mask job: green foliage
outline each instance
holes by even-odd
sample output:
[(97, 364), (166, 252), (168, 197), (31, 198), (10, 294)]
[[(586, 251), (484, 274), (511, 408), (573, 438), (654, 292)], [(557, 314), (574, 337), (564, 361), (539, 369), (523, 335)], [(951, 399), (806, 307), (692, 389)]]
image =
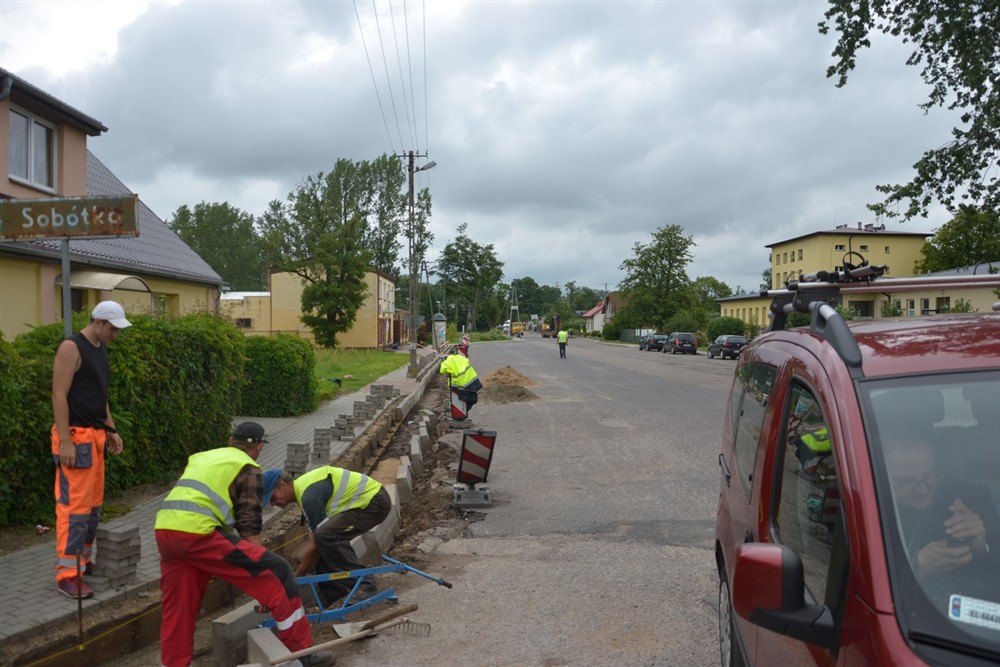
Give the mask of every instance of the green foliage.
[(627, 273), (621, 284), (621, 290), (626, 298), (625, 309), (631, 311), (640, 322), (640, 326), (650, 325), (662, 330), (668, 328), (667, 323), (677, 311), (691, 305), (690, 281), (685, 270), (692, 259), (691, 248), (694, 244), (693, 239), (683, 234), (683, 229), (678, 224), (656, 229), (651, 242), (647, 245), (637, 242), (633, 246), (634, 256), (623, 261), (619, 268)]
[(193, 213), (186, 205), (178, 208), (168, 225), (221, 276), (230, 289), (238, 291), (256, 291), (266, 289), (266, 269), (259, 244), (259, 238), (254, 226), (254, 216), (226, 203), (210, 203), (202, 202), (194, 206)]
[(280, 334), (274, 337), (248, 337), (245, 342), (246, 358), (246, 379), (242, 396), (242, 410), (244, 414), (266, 417), (297, 415), (315, 410), (318, 404), (316, 396), (315, 354), (309, 341), (293, 336)]
[(483, 341), (509, 341), (511, 337), (496, 329), (489, 329), (483, 332), (473, 332), (470, 336), (470, 341), (474, 342)]
[(692, 309), (685, 309), (674, 314), (665, 324), (663, 331), (668, 332), (680, 331), (681, 332), (694, 332), (703, 331), (705, 327), (702, 322), (704, 317), (702, 312)]
[[(493, 244), (481, 245), (466, 235), (467, 224), (463, 223), (457, 229), (458, 235), (454, 241), (448, 243), (442, 251), (438, 263), (438, 273), (447, 281), (449, 293), (449, 302), (459, 303), (459, 320), (464, 319), (467, 330), (471, 331), (476, 329), (480, 323), (477, 312), (481, 304), (487, 303), (496, 292), (503, 275), (503, 263), (498, 260)], [(489, 328), (490, 323), (487, 319), (481, 328)]]
[(970, 300), (959, 298), (951, 306), (948, 312), (957, 313), (967, 313), (978, 312), (978, 309), (974, 308)]
[[(921, 249), (922, 258), (915, 262), (914, 273), (919, 273), (942, 271), (984, 262), (1000, 262), (1000, 215), (995, 211), (978, 210), (972, 207), (963, 205), (951, 220), (940, 227), (933, 236)], [(991, 267), (983, 265), (983, 273), (988, 272)]]
[(691, 288), (694, 299), (698, 307), (706, 313), (719, 313), (720, 309), (718, 302), (719, 299), (729, 297), (733, 295), (732, 289), (728, 285), (717, 279), (711, 276), (700, 276), (691, 282)]
[(746, 323), (738, 318), (726, 316), (711, 319), (707, 324), (706, 329), (706, 334), (708, 341), (712, 341), (719, 336), (724, 335), (746, 335)]
[[(1000, 48), (1000, 2), (956, 2), (952, 0), (927, 0), (919, 2), (901, 2), (886, 0), (831, 0), (819, 29), (821, 34), (828, 34), (832, 28), (840, 36), (832, 54), (837, 62), (827, 69), (827, 77), (836, 77), (838, 87), (845, 85), (849, 74), (855, 67), (858, 52), (871, 46), (869, 34), (874, 31), (900, 38), (914, 48), (907, 61), (908, 65), (922, 67), (921, 76), (930, 89), (928, 100), (920, 106), (926, 111), (940, 105), (957, 112), (962, 126), (953, 128), (951, 141), (932, 140), (928, 143), (941, 147), (927, 150), (915, 165), (916, 176), (904, 185), (879, 185), (876, 189), (887, 196), (883, 202), (869, 205), (870, 209), (887, 217), (903, 216), (904, 220), (926, 215), (934, 198), (948, 208), (953, 208), (957, 197), (968, 203), (980, 203), (991, 210), (1000, 210), (1000, 181), (994, 172), (1000, 157), (1000, 93), (996, 83), (997, 54)], [(901, 204), (905, 205), (901, 214), (896, 208)]]
[[(136, 313), (128, 318), (134, 324), (108, 346), (111, 368), (109, 404), (125, 445), (123, 453), (107, 460), (106, 497), (113, 498), (134, 485), (172, 479), (191, 453), (221, 445), (229, 434), (232, 415), (236, 414), (243, 375), (243, 337), (235, 327), (219, 318), (201, 314), (166, 320)], [(0, 413), (11, 418), (11, 423), (3, 423), (4, 450), (0, 460), (0, 525), (16, 525), (50, 521), (54, 511), (52, 492), (53, 467), (49, 434), (52, 423), (51, 382), (53, 356), (64, 335), (62, 323), (38, 327), (16, 338), (12, 345), (0, 344), (0, 360), (3, 391), (0, 395)], [(74, 330), (80, 330), (89, 320), (83, 313), (74, 317)]]
[(900, 301), (898, 299), (894, 300), (890, 300), (881, 302), (880, 311), (881, 317), (886, 318), (902, 316), (903, 313)]
[[(316, 392), (318, 402), (334, 398), (339, 394), (357, 391), (381, 377), (409, 363), (409, 355), (395, 352), (348, 349), (333, 350), (320, 348), (314, 351), (316, 365), (313, 373), (317, 383)], [(339, 384), (332, 380), (340, 380)]]

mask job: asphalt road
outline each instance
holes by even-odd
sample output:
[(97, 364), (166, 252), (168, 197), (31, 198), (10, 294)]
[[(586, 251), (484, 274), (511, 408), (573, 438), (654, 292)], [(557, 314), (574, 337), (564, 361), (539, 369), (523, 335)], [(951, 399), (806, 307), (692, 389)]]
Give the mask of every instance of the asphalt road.
[(696, 356), (671, 355), (585, 340), (570, 340), (567, 360), (560, 359), (555, 341), (528, 334), (522, 341), (473, 344), (469, 356), (481, 377), (507, 365), (538, 383), (530, 388), (540, 399), (510, 404), (478, 403), (469, 413), (476, 426), (498, 432), (489, 480), (494, 500), (485, 520), (471, 525), (471, 537), (432, 544), (425, 567), (455, 583), (451, 591), (409, 574), (403, 601), (419, 603), (413, 619), (432, 624), (430, 637), (384, 634), (337, 653), (340, 667), (383, 665), (557, 666), (562, 665), (718, 665), (717, 587), (712, 546), (719, 479), (717, 459), (726, 398), (736, 362)]

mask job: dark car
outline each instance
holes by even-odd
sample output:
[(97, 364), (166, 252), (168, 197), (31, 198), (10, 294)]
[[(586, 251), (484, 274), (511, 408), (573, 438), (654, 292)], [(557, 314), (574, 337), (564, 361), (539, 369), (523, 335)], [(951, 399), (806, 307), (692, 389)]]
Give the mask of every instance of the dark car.
[(662, 351), (668, 340), (668, 336), (665, 334), (652, 334), (654, 335), (647, 336), (645, 340), (645, 346), (640, 345), (640, 349), (644, 349), (650, 351)]
[(664, 353), (669, 352), (672, 354), (680, 353), (689, 354), (697, 354), (697, 340), (695, 334), (687, 332), (674, 332), (668, 335), (668, 340), (662, 349)]
[(709, 345), (706, 356), (710, 359), (719, 356), (724, 359), (729, 358), (736, 359), (748, 341), (744, 336), (736, 335), (720, 335)]
[(752, 340), (739, 355), (722, 428), (720, 492), (715, 535), (715, 557), (719, 575), (719, 622), (722, 665), (1000, 665), (1000, 427), (1000, 312), (845, 321), (830, 303), (839, 287), (831, 282), (828, 293), (773, 295), (776, 307), (790, 302), (799, 313), (810, 309), (813, 320), (809, 327), (786, 329), (781, 307), (770, 331)]

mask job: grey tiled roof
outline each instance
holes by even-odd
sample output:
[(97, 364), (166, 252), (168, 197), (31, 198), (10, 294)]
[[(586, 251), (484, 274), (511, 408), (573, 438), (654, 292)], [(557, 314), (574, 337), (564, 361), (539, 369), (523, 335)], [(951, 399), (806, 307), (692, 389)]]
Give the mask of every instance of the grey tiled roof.
[[(70, 260), (78, 265), (82, 264), (128, 272), (149, 274), (164, 277), (220, 286), (224, 281), (204, 260), (143, 203), (138, 201), (138, 219), (139, 236), (108, 239), (70, 240)], [(87, 173), (88, 196), (121, 196), (133, 194), (101, 161), (88, 150)], [(39, 257), (60, 257), (60, 241), (37, 240), (3, 245), (16, 252)]]

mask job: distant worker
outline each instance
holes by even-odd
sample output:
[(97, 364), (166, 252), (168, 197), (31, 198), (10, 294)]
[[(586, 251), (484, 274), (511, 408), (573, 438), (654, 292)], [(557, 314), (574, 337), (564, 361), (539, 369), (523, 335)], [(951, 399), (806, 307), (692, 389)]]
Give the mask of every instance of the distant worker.
[(94, 592), (82, 579), (83, 574), (89, 573), (93, 546), (103, 503), (106, 454), (121, 454), (124, 442), (116, 430), (109, 403), (110, 369), (107, 344), (116, 338), (120, 330), (131, 326), (121, 305), (113, 301), (102, 301), (93, 308), (89, 324), (60, 343), (54, 358), (51, 393), (54, 422), (50, 432), (51, 452), (56, 465), (54, 486), (56, 514), (56, 581), (59, 592), (71, 598), (90, 598)]
[[(271, 497), (271, 504), (282, 508), (297, 502), (306, 518), (310, 532), (310, 540), (301, 562), (295, 571), (295, 577), (349, 571), (363, 568), (351, 544), (352, 539), (379, 525), (388, 515), (392, 506), (391, 498), (383, 485), (362, 473), (331, 466), (324, 466), (305, 473), (294, 480), (288, 473), (280, 472)], [(332, 579), (319, 585), (320, 595), (325, 607), (347, 595), (356, 584), (356, 578)], [(368, 576), (362, 582), (357, 592), (349, 601), (358, 602), (378, 594), (378, 587)]]
[(563, 328), (561, 328), (557, 336), (560, 354), (560, 358), (566, 358), (566, 350), (568, 338), (568, 332)]
[(439, 373), (448, 376), (450, 388), (456, 395), (458, 399), (465, 403), (467, 416), (468, 411), (478, 400), (478, 392), (483, 386), (468, 358), (460, 354), (453, 354), (448, 356), (440, 363)]
[[(312, 636), (291, 566), (287, 561), (265, 548), (262, 536), (262, 507), (268, 500), (264, 489), (276, 483), (277, 470), (264, 477), (256, 461), (267, 441), (263, 426), (254, 422), (243, 422), (235, 428), (227, 446), (192, 454), (179, 480), (165, 498), (155, 518), (155, 536), (161, 564), (162, 619), (161, 630), (161, 662), (164, 667), (187, 667), (192, 663), (195, 628), (205, 591), (211, 578), (221, 579), (243, 590), (271, 612), (276, 623), (278, 637), (291, 652), (312, 647)], [(302, 658), (303, 665), (329, 665), (333, 658), (331, 653), (321, 651)]]

